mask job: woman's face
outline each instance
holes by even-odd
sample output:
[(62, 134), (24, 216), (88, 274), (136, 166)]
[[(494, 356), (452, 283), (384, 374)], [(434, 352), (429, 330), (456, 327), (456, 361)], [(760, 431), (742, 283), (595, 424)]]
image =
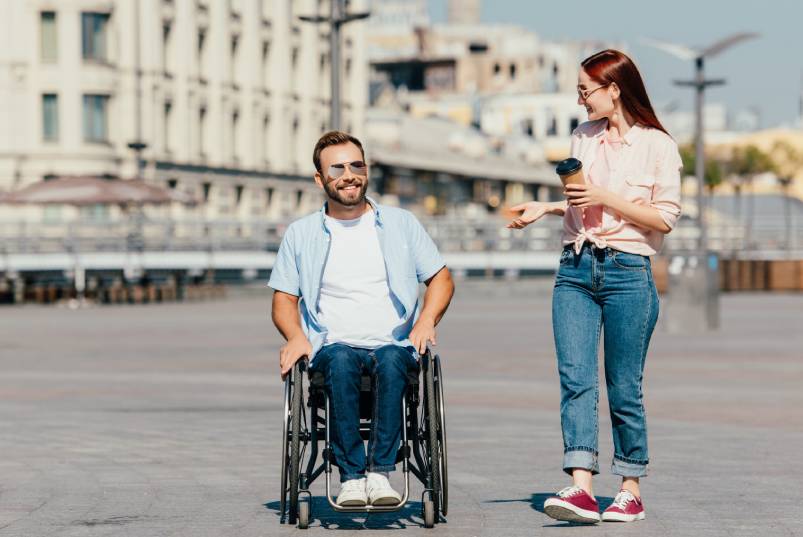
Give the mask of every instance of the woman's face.
[(614, 100), (615, 86), (601, 84), (591, 79), (584, 69), (581, 68), (579, 73), (577, 89), (578, 95), (578, 103), (586, 108), (589, 120), (596, 120), (604, 118), (608, 118), (614, 113)]

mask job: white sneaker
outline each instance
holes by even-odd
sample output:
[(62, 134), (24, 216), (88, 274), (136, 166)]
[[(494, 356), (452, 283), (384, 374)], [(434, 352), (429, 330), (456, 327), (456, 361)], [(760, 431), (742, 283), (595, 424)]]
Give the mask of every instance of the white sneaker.
[(341, 484), (340, 492), (337, 497), (336, 501), (337, 505), (345, 507), (364, 506), (367, 504), (366, 485), (366, 478), (347, 480)]
[(392, 488), (386, 475), (382, 473), (370, 472), (367, 475), (366, 488), (369, 504), (377, 506), (389, 506), (398, 505), (401, 501), (401, 495)]

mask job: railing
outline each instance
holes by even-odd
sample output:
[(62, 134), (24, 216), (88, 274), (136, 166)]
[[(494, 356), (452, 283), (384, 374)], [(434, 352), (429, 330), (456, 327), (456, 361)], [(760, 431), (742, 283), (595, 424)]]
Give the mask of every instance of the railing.
[[(217, 221), (213, 222), (161, 220), (145, 221), (44, 223), (0, 222), (0, 254), (28, 254), (47, 253), (159, 251), (277, 251), (288, 221)], [(490, 217), (481, 219), (429, 218), (421, 220), (442, 252), (530, 252), (555, 251), (560, 248), (561, 219), (547, 218), (522, 230), (505, 229), (505, 220)], [(735, 253), (743, 257), (766, 253), (803, 258), (803, 227), (789, 230), (779, 221), (765, 223), (755, 222), (749, 230), (742, 226), (725, 225), (709, 227), (709, 244), (711, 249), (730, 256)], [(691, 221), (683, 220), (668, 238), (666, 250), (695, 250), (698, 232)]]

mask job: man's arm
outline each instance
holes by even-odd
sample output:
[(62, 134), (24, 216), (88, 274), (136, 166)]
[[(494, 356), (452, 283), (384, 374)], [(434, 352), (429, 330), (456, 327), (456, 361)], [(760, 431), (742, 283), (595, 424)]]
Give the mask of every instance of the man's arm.
[(419, 353), (423, 354), (426, 350), (427, 342), (437, 346), (435, 328), (447, 310), (454, 293), (454, 283), (449, 270), (445, 266), (439, 271), (426, 281), (427, 288), (421, 313), (410, 333), (409, 338)]
[(272, 303), (272, 319), (277, 329), (288, 342), (280, 348), (280, 366), (282, 378), (285, 378), (288, 373), (299, 359), (312, 354), (312, 347), (302, 329), (298, 306), (299, 297), (282, 291), (274, 291)]

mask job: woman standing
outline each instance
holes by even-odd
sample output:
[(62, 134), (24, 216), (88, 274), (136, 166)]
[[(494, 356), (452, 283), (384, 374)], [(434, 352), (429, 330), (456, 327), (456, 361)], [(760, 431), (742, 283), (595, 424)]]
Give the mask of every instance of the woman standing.
[[(518, 230), (548, 214), (563, 215), (563, 249), (554, 288), (552, 308), (554, 334), (561, 387), (561, 421), (564, 444), (563, 470), (572, 477), (573, 484), (544, 502), (546, 515), (559, 520), (584, 523), (643, 520), (645, 516), (638, 480), (647, 474), (648, 455), (646, 421), (642, 398), (642, 378), (647, 349), (658, 315), (658, 299), (648, 258), (658, 252), (665, 234), (670, 232), (680, 216), (680, 158), (676, 144), (658, 120), (651, 105), (639, 71), (630, 58), (616, 50), (604, 50), (582, 61), (578, 82), (578, 104), (584, 105), (590, 118), (573, 132), (571, 154), (582, 162), (586, 183), (565, 186), (567, 201), (551, 203), (531, 202), (512, 208), (523, 213), (507, 226)], [(603, 335), (605, 374), (613, 433), (614, 451), (612, 473), (622, 477), (622, 485), (612, 505), (601, 516), (592, 488), (592, 476), (598, 473), (598, 346), (601, 330)]]

